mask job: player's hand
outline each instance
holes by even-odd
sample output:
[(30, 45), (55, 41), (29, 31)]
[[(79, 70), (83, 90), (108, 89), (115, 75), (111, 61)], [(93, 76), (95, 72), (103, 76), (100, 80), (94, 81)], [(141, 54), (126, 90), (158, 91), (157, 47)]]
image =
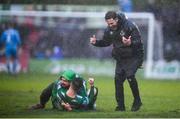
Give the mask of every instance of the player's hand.
[(90, 86), (94, 86), (94, 78), (89, 78), (88, 83), (89, 81)]
[(91, 44), (95, 44), (96, 42), (96, 38), (94, 34), (91, 38), (90, 36), (90, 42)]
[(68, 103), (62, 103), (62, 106), (68, 111), (72, 111), (71, 105)]
[(131, 44), (131, 36), (130, 36), (127, 38), (126, 39), (123, 35), (122, 40), (122, 41), (125, 46), (130, 46)]

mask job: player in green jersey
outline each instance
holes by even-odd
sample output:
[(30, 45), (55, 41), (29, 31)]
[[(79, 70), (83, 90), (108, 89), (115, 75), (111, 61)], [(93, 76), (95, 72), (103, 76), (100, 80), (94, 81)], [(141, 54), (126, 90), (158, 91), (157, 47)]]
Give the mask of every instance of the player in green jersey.
[(56, 97), (56, 101), (53, 102), (53, 107), (60, 110), (65, 110), (69, 111), (76, 110), (90, 110), (95, 109), (95, 102), (97, 97), (98, 91), (99, 90), (95, 87), (94, 86), (94, 79), (92, 78), (89, 79), (90, 89), (89, 93), (86, 95), (79, 95), (78, 92), (83, 86), (83, 82), (84, 80), (80, 77), (76, 77), (71, 83), (69, 89), (67, 91), (63, 90), (58, 90), (55, 99)]
[[(45, 108), (45, 104), (47, 103), (51, 96), (51, 100), (53, 104), (53, 107), (57, 108), (58, 107), (55, 107), (59, 105), (54, 106), (57, 101), (58, 103), (56, 96), (57, 96), (57, 92), (59, 91), (63, 91), (65, 92), (69, 89), (70, 85), (70, 84), (75, 77), (79, 77), (80, 76), (73, 71), (71, 70), (67, 70), (63, 72), (60, 76), (58, 80), (52, 83), (47, 87), (43, 90), (40, 96), (40, 103), (36, 104), (32, 106), (31, 105), (29, 109), (41, 109)], [(82, 95), (80, 96), (86, 97), (87, 95), (86, 81), (84, 79), (83, 81), (83, 85), (79, 91), (78, 90), (78, 95)]]
[[(57, 80), (50, 84), (44, 89), (43, 90), (40, 95), (40, 102), (37, 104), (30, 106), (29, 109), (33, 109), (33, 110), (37, 109), (41, 109), (45, 108), (46, 103), (50, 100), (49, 99), (53, 97), (53, 96), (56, 92), (57, 87), (61, 88), (61, 90), (67, 90), (69, 88), (70, 84), (71, 81), (75, 78), (76, 74), (73, 70), (65, 70), (64, 72), (60, 74), (59, 78)], [(81, 91), (83, 92), (87, 91), (85, 90), (86, 91)]]

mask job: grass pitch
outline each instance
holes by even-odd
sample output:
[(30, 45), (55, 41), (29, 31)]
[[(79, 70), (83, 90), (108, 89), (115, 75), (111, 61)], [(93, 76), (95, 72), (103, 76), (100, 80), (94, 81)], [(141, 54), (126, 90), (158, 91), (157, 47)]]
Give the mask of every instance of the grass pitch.
[[(125, 96), (126, 110), (128, 111), (122, 112), (115, 112), (114, 110), (116, 105), (114, 93), (114, 82), (113, 77), (93, 76), (95, 79), (95, 84), (99, 89), (99, 93), (97, 101), (97, 111), (79, 112), (63, 112), (55, 110), (52, 110), (51, 101), (48, 102), (45, 109), (41, 110), (28, 110), (27, 107), (38, 102), (40, 93), (46, 86), (52, 82), (57, 79), (57, 75), (52, 75), (40, 73), (36, 73), (20, 74), (17, 76), (10, 76), (1, 72), (0, 77), (0, 118), (8, 117), (25, 118), (31, 118), (35, 117), (42, 118), (47, 118), (51, 117), (60, 118), (126, 118), (130, 117), (137, 118), (157, 117), (159, 118), (176, 117), (180, 117), (180, 80), (147, 80), (140, 78), (138, 80), (141, 95), (142, 99), (143, 105), (140, 111), (136, 112), (131, 112), (130, 110), (132, 103), (133, 99), (127, 80), (125, 83)], [(85, 75), (83, 76), (86, 78), (89, 76)]]

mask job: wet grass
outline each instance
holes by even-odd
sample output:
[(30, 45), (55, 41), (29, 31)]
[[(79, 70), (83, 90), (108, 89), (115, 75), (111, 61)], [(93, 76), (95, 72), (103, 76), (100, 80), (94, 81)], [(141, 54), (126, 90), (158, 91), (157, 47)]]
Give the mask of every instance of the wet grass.
[[(41, 110), (28, 110), (27, 107), (38, 102), (39, 100), (39, 95), (43, 88), (47, 86), (50, 83), (57, 79), (57, 75), (52, 75), (40, 73), (36, 73), (20, 74), (16, 76), (10, 76), (4, 73), (0, 73), (0, 118), (7, 117), (14, 117), (19, 118), (21, 117), (26, 118), (39, 117), (43, 118), (47, 117), (66, 118), (109, 118), (126, 118), (131, 117), (136, 118), (140, 118), (157, 117), (155, 118), (180, 117), (180, 100), (179, 102), (180, 95), (179, 90), (180, 92), (180, 80), (152, 80), (138, 79), (140, 91), (143, 103), (141, 110), (137, 112), (131, 112), (130, 110), (133, 99), (127, 80), (125, 83), (125, 94), (126, 112), (118, 112), (114, 111), (116, 104), (114, 94), (114, 81), (112, 77), (100, 76), (94, 76), (96, 80), (96, 85), (99, 89), (99, 93), (97, 101), (97, 111), (79, 112), (61, 112), (56, 110), (52, 110), (51, 101), (48, 102), (45, 109)], [(83, 76), (87, 78), (89, 76), (85, 75)]]

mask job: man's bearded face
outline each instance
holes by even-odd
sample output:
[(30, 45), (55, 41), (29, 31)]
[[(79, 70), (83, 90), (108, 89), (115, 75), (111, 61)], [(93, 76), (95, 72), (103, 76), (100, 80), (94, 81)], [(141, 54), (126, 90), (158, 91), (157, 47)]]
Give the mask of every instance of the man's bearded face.
[(63, 77), (61, 79), (61, 86), (64, 87), (69, 87), (70, 86), (70, 82)]
[(109, 28), (113, 30), (116, 30), (117, 29), (118, 21), (119, 20), (115, 19), (111, 18), (112, 19), (107, 19), (106, 22)]

